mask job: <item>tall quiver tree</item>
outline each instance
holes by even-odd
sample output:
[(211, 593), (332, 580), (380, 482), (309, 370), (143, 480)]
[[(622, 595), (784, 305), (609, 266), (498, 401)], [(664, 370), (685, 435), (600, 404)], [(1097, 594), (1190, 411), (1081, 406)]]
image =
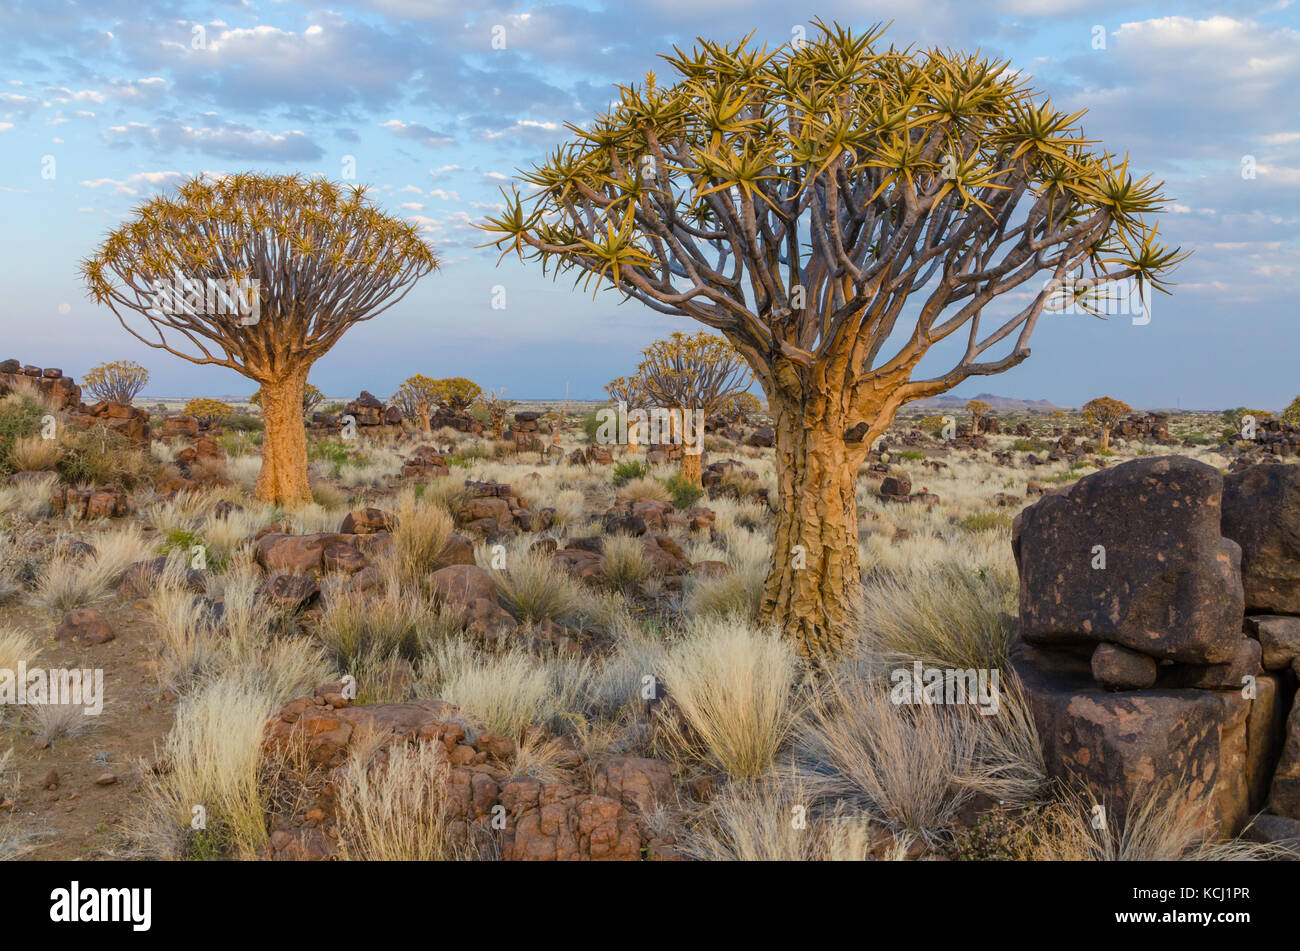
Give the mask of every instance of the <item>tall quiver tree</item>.
[(1099, 438), (1099, 448), (1103, 451), (1109, 450), (1111, 434), (1124, 416), (1133, 410), (1128, 404), (1105, 395), (1089, 401), (1082, 407), (1085, 419), (1098, 426)]
[(966, 403), (965, 409), (971, 414), (972, 420), (972, 435), (978, 435), (981, 430), (981, 421), (991, 410), (989, 404), (981, 400), (973, 399)]
[[(656, 341), (644, 350), (637, 372), (637, 388), (648, 403), (663, 409), (680, 411), (689, 436), (702, 440), (703, 426), (693, 427), (685, 414), (708, 415), (716, 411), (726, 400), (748, 388), (753, 382), (743, 359), (727, 341), (714, 334), (702, 332), (691, 335), (676, 331), (667, 339)], [(692, 485), (701, 486), (701, 445), (687, 445), (683, 442), (681, 460), (681, 478)]]
[[(642, 399), (639, 382), (635, 376), (629, 377), (620, 376), (606, 384), (605, 389), (610, 398), (617, 404), (623, 404), (622, 409), (629, 412), (637, 408)], [(638, 435), (634, 428), (629, 426), (627, 434), (629, 453), (636, 454), (638, 445)]]
[(149, 373), (146, 368), (132, 361), (122, 360), (99, 364), (88, 371), (82, 378), (82, 386), (98, 399), (123, 404), (130, 404), (148, 382)]
[[(949, 390), (971, 376), (995, 374), (1027, 358), (1029, 337), (1045, 304), (1065, 291), (1087, 308), (1090, 287), (1129, 277), (1156, 285), (1181, 254), (1157, 245), (1147, 216), (1160, 208), (1159, 183), (1132, 179), (1125, 162), (1089, 150), (1076, 119), (1035, 100), (1022, 75), (1003, 63), (945, 51), (877, 49), (881, 28), (858, 34), (820, 23), (807, 40), (771, 51), (700, 41), (695, 51), (665, 57), (682, 79), (671, 85), (622, 86), (619, 101), (523, 178), (535, 189), (527, 199), (508, 193), (506, 210), (486, 224), (497, 246), (559, 270), (575, 268), (662, 313), (690, 316), (725, 335), (751, 365), (765, 391), (776, 434), (778, 485), (775, 555), (762, 602), (762, 619), (777, 621), (809, 653), (839, 649), (861, 586), (854, 497), (857, 469), (902, 404)], [(930, 376), (916, 371), (927, 351), (946, 340), (952, 368)]]
[(396, 405), (403, 417), (415, 423), (423, 432), (428, 433), (431, 427), (430, 419), (432, 411), (438, 405), (440, 389), (438, 381), (423, 374), (416, 374), (405, 379), (394, 394), (391, 402)]
[(310, 501), (303, 408), (304, 389), (311, 366), (354, 324), (373, 318), (403, 298), (417, 279), (439, 266), (433, 252), (410, 223), (382, 213), (366, 196), (364, 188), (342, 186), (322, 179), (245, 173), (221, 178), (197, 177), (179, 186), (175, 195), (151, 198), (82, 263), (82, 273), (93, 299), (110, 307), (128, 332), (148, 345), (198, 364), (232, 368), (260, 384), (265, 426), (256, 498), (291, 508)]

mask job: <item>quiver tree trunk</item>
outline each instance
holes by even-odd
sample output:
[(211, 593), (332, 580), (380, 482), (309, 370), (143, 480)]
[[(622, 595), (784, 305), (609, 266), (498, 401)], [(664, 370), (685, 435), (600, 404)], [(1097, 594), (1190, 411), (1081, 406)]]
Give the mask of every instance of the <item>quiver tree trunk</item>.
[(1099, 433), (1099, 447), (1102, 452), (1107, 451), (1109, 447), (1111, 431), (1110, 427), (1102, 426)]
[(258, 500), (288, 508), (296, 508), (312, 501), (308, 475), (306, 437), (302, 407), (303, 395), (309, 368), (304, 367), (290, 372), (279, 380), (261, 380), (264, 429), (262, 445), (262, 464), (255, 492)]
[(832, 656), (846, 646), (861, 598), (856, 496), (857, 473), (871, 442), (846, 442), (844, 420), (824, 406), (814, 407), (770, 398), (774, 421), (778, 484), (775, 535), (772, 563), (763, 594), (759, 620), (781, 627), (805, 656)]
[(683, 444), (680, 466), (680, 476), (683, 482), (702, 489), (702, 477), (701, 454), (689, 452), (687, 447)]
[[(702, 489), (703, 428), (697, 430), (690, 424), (692, 409), (688, 407), (681, 407), (679, 420), (675, 415), (671, 417), (671, 426), (676, 431), (674, 435), (681, 451), (679, 471), (681, 479), (684, 483)], [(689, 442), (693, 437), (698, 443)]]

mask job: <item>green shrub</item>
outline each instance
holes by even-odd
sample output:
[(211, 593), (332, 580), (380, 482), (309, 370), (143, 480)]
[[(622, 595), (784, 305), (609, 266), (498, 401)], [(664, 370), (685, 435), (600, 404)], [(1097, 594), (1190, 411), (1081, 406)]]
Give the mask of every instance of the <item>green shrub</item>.
[(675, 475), (668, 479), (665, 484), (672, 498), (674, 506), (678, 509), (688, 509), (693, 505), (705, 494), (703, 489), (686, 481), (679, 475)]
[(130, 490), (147, 481), (154, 475), (155, 464), (147, 454), (133, 448), (124, 436), (100, 427), (65, 435), (63, 441), (63, 454), (56, 468), (64, 481), (72, 485), (84, 484), (97, 486), (114, 485)]
[(0, 400), (0, 472), (7, 474), (15, 469), (11, 456), (14, 445), (18, 440), (35, 435), (40, 431), (42, 418), (46, 414), (41, 405), (35, 401), (19, 395), (12, 395)]
[(263, 418), (249, 414), (241, 413), (228, 417), (222, 421), (223, 428), (228, 431), (249, 432), (262, 432), (264, 428)]
[(918, 461), (925, 458), (924, 452), (910, 449), (898, 453), (898, 458), (911, 461)]
[(970, 514), (962, 518), (957, 524), (962, 530), (972, 533), (991, 531), (1009, 530), (1013, 520), (1013, 516), (1003, 512), (988, 511)]
[(1046, 451), (1050, 448), (1050, 444), (1043, 440), (1036, 438), (1018, 438), (1011, 444), (1011, 449), (1018, 452), (1039, 452)]
[(639, 460), (625, 460), (615, 465), (612, 478), (614, 486), (619, 487), (634, 479), (644, 478), (650, 474), (649, 464)]
[(581, 428), (588, 442), (594, 443), (597, 437), (597, 433), (601, 425), (601, 421), (598, 417), (596, 412), (594, 411), (582, 418)]

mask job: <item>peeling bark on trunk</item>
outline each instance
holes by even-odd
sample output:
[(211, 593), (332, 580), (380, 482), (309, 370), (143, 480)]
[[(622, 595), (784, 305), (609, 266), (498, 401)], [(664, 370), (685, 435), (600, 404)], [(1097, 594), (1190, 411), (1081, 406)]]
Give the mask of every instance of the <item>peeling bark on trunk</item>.
[(702, 487), (702, 476), (701, 455), (688, 453), (683, 446), (680, 467), (680, 475), (683, 481), (696, 487)]
[(254, 496), (259, 500), (291, 509), (312, 502), (308, 476), (306, 437), (302, 411), (302, 401), (308, 368), (302, 368), (279, 380), (262, 382), (262, 398), (264, 422), (264, 433), (262, 445), (262, 464)]
[(797, 403), (769, 399), (773, 410), (777, 457), (778, 491), (773, 563), (764, 590), (759, 620), (780, 626), (806, 656), (836, 655), (847, 643), (862, 593), (858, 544), (856, 494), (857, 473), (874, 437), (869, 435), (862, 443), (845, 443), (843, 419), (824, 408), (809, 410)]
[(1109, 448), (1111, 430), (1103, 426), (1100, 430), (1099, 446), (1101, 451), (1107, 451)]

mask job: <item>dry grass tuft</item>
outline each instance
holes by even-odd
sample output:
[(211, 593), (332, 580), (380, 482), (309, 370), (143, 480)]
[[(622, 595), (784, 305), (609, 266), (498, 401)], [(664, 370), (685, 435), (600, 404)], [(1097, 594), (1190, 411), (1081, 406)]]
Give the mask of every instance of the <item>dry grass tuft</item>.
[(671, 748), (690, 757), (706, 760), (736, 779), (756, 779), (767, 770), (793, 730), (796, 708), (793, 690), (800, 675), (800, 664), (789, 644), (777, 633), (757, 629), (741, 618), (696, 619), (682, 640), (671, 647), (659, 668), (668, 696), (680, 711), (683, 722), (666, 732), (666, 741)]
[[(226, 676), (209, 682), (191, 696), (182, 699), (162, 751), (163, 771), (146, 786), (143, 810), (130, 824), (138, 849), (155, 858), (255, 858), (267, 841), (266, 812), (259, 785), (263, 772), (262, 737), (264, 724), (278, 700), (246, 676)], [(206, 829), (192, 829), (196, 805), (203, 808)]]
[(436, 744), (400, 745), (388, 747), (382, 760), (368, 755), (365, 744), (358, 744), (336, 785), (341, 855), (346, 860), (377, 861), (450, 861), (483, 857), (483, 847), (449, 821), (445, 808), (448, 771), (444, 750)]

